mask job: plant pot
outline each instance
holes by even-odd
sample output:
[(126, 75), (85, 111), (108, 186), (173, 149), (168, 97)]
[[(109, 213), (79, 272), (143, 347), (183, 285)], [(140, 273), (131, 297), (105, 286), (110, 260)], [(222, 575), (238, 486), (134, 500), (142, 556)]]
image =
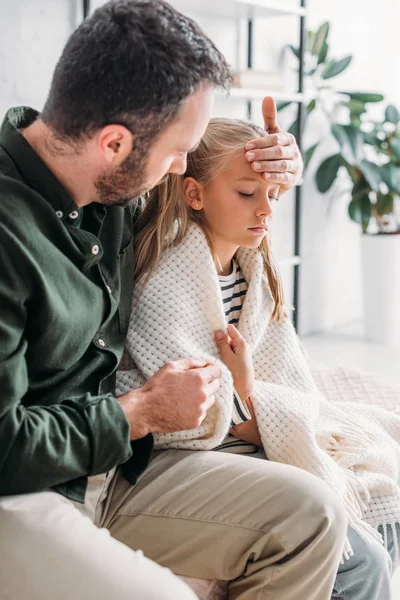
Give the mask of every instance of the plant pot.
[(365, 337), (369, 340), (384, 344), (396, 346), (400, 345), (400, 234), (377, 234), (373, 235), (363, 234), (362, 239), (363, 294), (364, 306), (364, 325)]

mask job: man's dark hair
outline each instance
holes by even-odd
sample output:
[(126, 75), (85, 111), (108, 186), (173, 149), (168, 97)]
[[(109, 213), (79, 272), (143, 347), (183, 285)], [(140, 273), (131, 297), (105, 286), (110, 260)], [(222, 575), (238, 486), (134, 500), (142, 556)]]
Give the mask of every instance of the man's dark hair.
[(140, 139), (154, 138), (174, 117), (185, 100), (203, 83), (228, 89), (231, 77), (229, 68), (223, 56), (195, 22), (180, 13), (163, 0), (114, 0), (97, 9), (90, 18), (86, 19), (71, 36), (66, 45), (55, 70), (50, 91), (41, 116), (42, 120), (62, 139), (78, 141), (87, 137), (108, 124), (115, 123), (124, 125)]

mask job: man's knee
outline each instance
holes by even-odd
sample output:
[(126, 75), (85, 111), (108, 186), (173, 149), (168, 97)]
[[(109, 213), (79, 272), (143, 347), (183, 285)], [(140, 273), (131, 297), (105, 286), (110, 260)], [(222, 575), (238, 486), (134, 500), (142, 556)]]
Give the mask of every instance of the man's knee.
[(285, 492), (282, 496), (282, 507), (283, 513), (282, 518), (281, 539), (287, 550), (293, 551), (300, 545), (316, 540), (327, 547), (343, 549), (347, 533), (348, 519), (343, 503), (337, 494), (323, 481), (307, 472), (292, 467), (286, 474), (287, 482)]
[(328, 526), (333, 528), (343, 540), (347, 534), (348, 523), (348, 519), (343, 502), (339, 496), (326, 482), (306, 472), (304, 483), (302, 487), (303, 499), (302, 513), (305, 519), (309, 515), (313, 515)]

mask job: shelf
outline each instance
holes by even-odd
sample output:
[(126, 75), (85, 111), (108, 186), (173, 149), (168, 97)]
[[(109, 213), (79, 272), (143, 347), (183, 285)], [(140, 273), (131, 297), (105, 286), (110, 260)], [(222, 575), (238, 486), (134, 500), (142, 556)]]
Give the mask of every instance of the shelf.
[(306, 15), (306, 9), (295, 5), (294, 0), (194, 0), (170, 0), (171, 4), (176, 8), (185, 14), (192, 13), (192, 12), (203, 15), (218, 16), (224, 19), (233, 19), (244, 18), (248, 19), (268, 17), (293, 16), (297, 17)]
[(275, 90), (262, 89), (254, 88), (231, 88), (230, 92), (230, 96), (235, 98), (252, 99), (261, 99), (265, 97), (263, 96), (269, 95), (273, 96), (276, 100), (281, 101), (288, 101), (292, 102), (305, 103), (309, 102), (313, 98), (310, 96), (305, 94), (293, 93)]
[(278, 263), (279, 267), (294, 266), (300, 265), (301, 263), (301, 258), (298, 256), (293, 256), (285, 259), (279, 260), (278, 259)]
[(235, 4), (248, 7), (254, 14), (250, 14), (249, 17), (278, 16), (291, 15), (302, 16), (306, 16), (307, 10), (304, 8), (287, 3), (282, 0), (278, 1), (260, 0), (234, 0)]

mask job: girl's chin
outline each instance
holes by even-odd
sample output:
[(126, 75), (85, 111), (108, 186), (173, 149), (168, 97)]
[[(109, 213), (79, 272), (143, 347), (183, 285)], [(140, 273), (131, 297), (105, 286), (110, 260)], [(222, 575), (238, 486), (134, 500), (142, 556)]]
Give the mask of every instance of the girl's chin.
[(255, 249), (259, 247), (261, 243), (263, 238), (259, 238), (257, 239), (256, 239), (252, 242), (247, 241), (239, 244), (241, 247), (249, 249)]

